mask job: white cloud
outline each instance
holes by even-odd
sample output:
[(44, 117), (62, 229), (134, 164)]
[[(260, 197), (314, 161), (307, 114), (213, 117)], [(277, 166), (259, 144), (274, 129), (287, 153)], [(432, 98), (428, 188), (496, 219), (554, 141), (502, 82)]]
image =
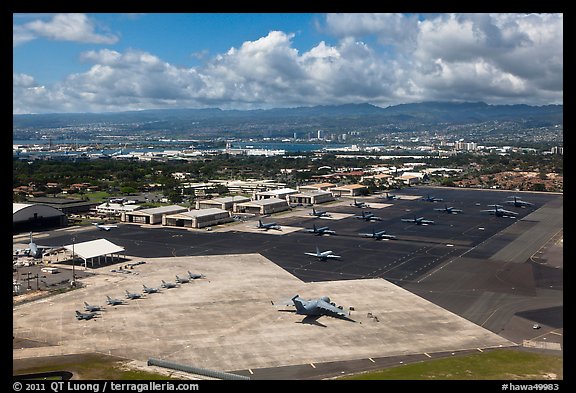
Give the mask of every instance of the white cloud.
[(61, 41), (69, 41), (98, 44), (115, 44), (118, 40), (118, 36), (111, 34), (102, 34), (96, 32), (96, 24), (84, 14), (76, 13), (69, 13), (65, 14), (56, 14), (48, 21), (37, 19), (27, 23), (13, 26), (13, 46), (17, 46), (32, 40), (42, 38)]
[(328, 15), (323, 30), (338, 36), (336, 45), (323, 41), (302, 53), (293, 44), (294, 34), (275, 31), (210, 58), (205, 58), (201, 66), (189, 68), (173, 65), (146, 51), (128, 50), (121, 52), (108, 49), (81, 53), (80, 60), (91, 66), (86, 72), (74, 74), (51, 86), (38, 87), (30, 76), (14, 74), (14, 111), (31, 112), (68, 110), (81, 111), (112, 111), (164, 107), (199, 107), (216, 106), (226, 109), (266, 108), (288, 106), (369, 102), (381, 106), (432, 100), (483, 101), (490, 103), (521, 103), (536, 104), (561, 103), (563, 99), (563, 18), (562, 14), (542, 15), (497, 14), (434, 15), (419, 21), (416, 16), (351, 14), (347, 15)]

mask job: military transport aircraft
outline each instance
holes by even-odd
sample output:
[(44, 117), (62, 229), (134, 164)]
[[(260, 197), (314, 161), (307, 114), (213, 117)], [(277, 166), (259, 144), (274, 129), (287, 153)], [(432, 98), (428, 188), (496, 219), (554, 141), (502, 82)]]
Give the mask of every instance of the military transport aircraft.
[(378, 198), (382, 199), (393, 200), (400, 199), (399, 197), (393, 194), (389, 194), (388, 192), (385, 192), (385, 196), (379, 196)]
[(318, 211), (314, 209), (313, 207), (312, 212), (309, 213), (309, 215), (317, 217), (330, 217), (330, 215), (328, 212), (319, 210)]
[(374, 228), (372, 232), (373, 233), (361, 233), (360, 235), (364, 237), (366, 237), (373, 238), (377, 240), (388, 239), (396, 239), (396, 236), (392, 235), (388, 235), (385, 230), (383, 230), (376, 232)]
[(96, 305), (91, 305), (86, 302), (84, 302), (84, 309), (87, 311), (91, 312), (102, 311), (103, 309), (103, 307)]
[(445, 212), (451, 214), (457, 214), (462, 212), (462, 210), (458, 209), (453, 208), (455, 207), (448, 207), (445, 203), (445, 208), (436, 208), (433, 210), (438, 211)]
[[(315, 299), (306, 300), (296, 295), (291, 299), (296, 309), (297, 314), (308, 316), (301, 322), (307, 323), (311, 319), (315, 320), (322, 316), (329, 316), (354, 322), (344, 310), (341, 306), (336, 306), (335, 303), (331, 302), (330, 298), (326, 296)], [(306, 321), (307, 317), (310, 319)]]
[(501, 205), (487, 205), (494, 208), (495, 209), (481, 210), (481, 212), (486, 213), (488, 213), (497, 217), (505, 217), (514, 218), (516, 217), (518, 213), (503, 209)]
[(143, 296), (141, 294), (137, 293), (131, 293), (127, 290), (125, 290), (126, 294), (126, 298), (133, 300), (138, 299), (139, 299)]
[(524, 207), (533, 206), (533, 204), (529, 202), (521, 200), (521, 199), (515, 196), (510, 197), (508, 198), (513, 198), (513, 200), (508, 200), (503, 203), (505, 203), (511, 205), (512, 205), (515, 207)]
[(431, 196), (428, 194), (427, 196), (422, 198), (421, 200), (431, 202), (439, 202), (444, 200), (442, 198), (438, 198)]
[(260, 219), (257, 227), (258, 229), (262, 229), (266, 230), (270, 229), (281, 230), (281, 226), (274, 222), (268, 223), (263, 223)]
[(358, 203), (356, 199), (353, 200), (355, 201), (351, 204), (349, 205), (351, 206), (359, 208), (365, 208), (370, 206), (366, 204), (367, 203), (361, 201), (359, 202)]
[(28, 248), (22, 249), (16, 249), (14, 255), (19, 256), (29, 256), (34, 258), (38, 258), (42, 257), (43, 253), (44, 253), (52, 249), (59, 248), (63, 248), (60, 246), (44, 246), (38, 245), (34, 242), (32, 232), (30, 232), (30, 243), (28, 244)]
[(76, 319), (79, 320), (89, 320), (96, 317), (97, 315), (95, 312), (83, 313), (77, 310), (75, 311), (76, 315)]
[(367, 221), (381, 221), (382, 219), (382, 218), (375, 216), (374, 213), (370, 212), (367, 212), (363, 211), (361, 215), (355, 215), (354, 218), (363, 219)]
[(147, 286), (143, 284), (143, 292), (150, 294), (152, 293), (156, 293), (160, 291), (158, 288), (151, 287), (147, 287)]
[(404, 222), (409, 222), (413, 223), (417, 225), (424, 225), (435, 224), (435, 222), (431, 220), (427, 220), (423, 218), (425, 217), (414, 217), (413, 219), (409, 219), (405, 218), (406, 219), (400, 219)]
[(319, 258), (321, 260), (326, 260), (330, 258), (340, 258), (342, 257), (334, 254), (333, 255), (333, 251), (329, 250), (321, 252), (320, 251), (318, 247), (316, 247), (316, 253), (311, 252), (307, 252), (303, 254)]
[(112, 306), (124, 304), (123, 300), (119, 299), (114, 299), (107, 295), (107, 304), (112, 305)]
[(313, 223), (313, 228), (308, 228), (307, 227), (306, 232), (311, 233), (313, 233), (320, 236), (326, 234), (335, 234), (337, 233), (333, 230), (330, 230), (328, 226), (321, 227), (319, 228), (314, 224)]
[(118, 227), (117, 225), (107, 224), (91, 223), (94, 225), (100, 230), (109, 231), (113, 228), (117, 228)]
[(168, 282), (161, 280), (162, 282), (162, 287), (168, 289), (172, 288), (176, 288), (177, 286), (177, 284), (176, 283)]

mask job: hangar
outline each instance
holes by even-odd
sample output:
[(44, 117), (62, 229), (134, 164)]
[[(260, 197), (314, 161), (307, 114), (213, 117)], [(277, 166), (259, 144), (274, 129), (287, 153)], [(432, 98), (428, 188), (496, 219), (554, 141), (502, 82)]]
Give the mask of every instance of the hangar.
[(196, 209), (221, 208), (219, 209), (225, 210), (232, 211), (235, 203), (240, 203), (249, 202), (251, 198), (240, 196), (231, 196), (229, 197), (215, 198), (213, 199), (197, 201), (196, 204)]
[(289, 210), (289, 206), (287, 201), (283, 199), (273, 198), (259, 200), (235, 204), (234, 209), (235, 213), (245, 213), (262, 214), (260, 215), (269, 214)]
[(124, 222), (146, 224), (158, 224), (162, 223), (163, 215), (168, 214), (175, 214), (187, 211), (188, 209), (184, 207), (176, 205), (168, 205), (170, 206), (165, 206), (154, 208), (138, 210), (130, 212), (123, 212), (121, 217), (121, 221)]
[(289, 202), (292, 204), (301, 204), (312, 205), (324, 203), (335, 200), (335, 199), (332, 193), (328, 191), (305, 191), (294, 194), (289, 195)]
[(59, 227), (67, 226), (67, 217), (63, 212), (53, 207), (47, 205), (39, 204), (13, 203), (13, 232), (26, 231), (32, 229)]
[(165, 215), (162, 220), (162, 225), (167, 226), (172, 226), (192, 228), (199, 228), (226, 223), (234, 221), (231, 216), (229, 211), (217, 208), (209, 208), (207, 209), (193, 210), (175, 214)]

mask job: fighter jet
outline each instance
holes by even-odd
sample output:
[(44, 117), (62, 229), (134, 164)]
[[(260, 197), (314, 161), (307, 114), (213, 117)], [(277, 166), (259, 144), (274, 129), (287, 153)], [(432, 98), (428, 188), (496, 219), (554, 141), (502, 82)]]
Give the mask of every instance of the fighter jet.
[(126, 292), (126, 298), (133, 300), (138, 299), (139, 299), (143, 296), (141, 294), (137, 293), (130, 293), (127, 289)]
[(151, 287), (147, 287), (147, 286), (143, 284), (143, 292), (150, 294), (152, 293), (156, 293), (160, 291), (158, 288)]
[(367, 221), (381, 221), (382, 219), (382, 218), (375, 216), (374, 213), (369, 212), (365, 212), (363, 211), (361, 215), (355, 215), (354, 218), (363, 219)]
[(168, 289), (172, 288), (176, 288), (177, 286), (177, 284), (176, 283), (168, 282), (161, 280), (162, 282), (162, 287)]
[(281, 226), (274, 222), (268, 223), (263, 223), (260, 219), (257, 227), (258, 229), (262, 229), (266, 230), (270, 229), (281, 230)]
[(384, 230), (376, 232), (374, 228), (372, 232), (373, 233), (361, 233), (360, 235), (364, 237), (367, 237), (372, 238), (377, 240), (388, 239), (396, 239), (396, 236), (386, 234), (386, 231)]
[[(307, 317), (301, 322), (308, 323), (310, 319), (315, 320), (322, 316), (329, 316), (354, 322), (343, 309), (341, 306), (336, 306), (335, 303), (331, 302), (330, 298), (326, 296), (316, 299), (306, 300), (296, 295), (291, 299), (296, 309), (296, 313), (300, 315), (306, 315)], [(308, 317), (308, 321), (305, 321)]]
[(503, 209), (501, 205), (487, 205), (495, 208), (494, 209), (482, 210), (480, 211), (482, 212), (486, 212), (497, 217), (505, 217), (514, 218), (516, 217), (518, 213)]
[(330, 215), (328, 212), (324, 211), (316, 211), (314, 207), (312, 210), (313, 211), (309, 213), (309, 215), (317, 217), (330, 217)]
[(438, 198), (431, 196), (428, 194), (427, 196), (422, 198), (423, 201), (434, 202), (439, 202), (444, 200), (442, 198)]
[(117, 228), (119, 226), (115, 225), (107, 224), (91, 223), (94, 225), (100, 230), (109, 231), (113, 228)]
[(97, 316), (97, 315), (95, 312), (83, 313), (77, 310), (75, 311), (76, 315), (76, 319), (79, 320), (89, 320)]
[(316, 253), (309, 252), (303, 253), (306, 255), (312, 256), (318, 258), (323, 261), (324, 261), (330, 258), (336, 259), (342, 257), (334, 254), (333, 255), (333, 251), (329, 250), (321, 252), (320, 251), (318, 247), (316, 247)]
[(436, 208), (433, 210), (438, 211), (445, 212), (451, 214), (457, 214), (462, 212), (462, 210), (458, 209), (453, 208), (455, 207), (448, 207), (445, 203), (445, 208)]
[(503, 203), (505, 203), (511, 205), (512, 205), (515, 207), (524, 207), (533, 206), (533, 204), (529, 202), (521, 200), (521, 199), (515, 196), (510, 197), (508, 198), (513, 198), (513, 200), (508, 200)]
[(370, 206), (366, 204), (367, 203), (360, 201), (362, 202), (357, 202), (355, 198), (354, 201), (352, 204), (349, 205), (351, 206), (359, 208), (365, 208)]
[(180, 284), (185, 283), (189, 283), (190, 281), (190, 279), (188, 278), (182, 278), (177, 275), (175, 276), (176, 278), (176, 282)]
[(84, 309), (87, 311), (92, 312), (101, 311), (104, 309), (100, 306), (94, 305), (91, 305), (86, 302), (84, 302)]
[(124, 304), (123, 300), (119, 299), (114, 299), (107, 295), (107, 304), (112, 305), (112, 306)]
[(393, 194), (389, 194), (388, 192), (385, 192), (385, 196), (379, 196), (380, 199), (384, 199), (391, 200), (400, 199), (399, 197)]
[(189, 271), (188, 272), (188, 277), (193, 280), (196, 279), (204, 278), (205, 276), (202, 274), (193, 273)]
[(423, 218), (425, 217), (415, 217), (412, 219), (402, 219), (403, 222), (408, 222), (413, 223), (417, 225), (424, 225), (435, 224), (435, 222), (431, 220), (427, 220)]
[(318, 228), (315, 224), (313, 224), (313, 228), (308, 228), (305, 230), (309, 233), (313, 233), (316, 235), (320, 236), (326, 234), (333, 234), (337, 233), (333, 230), (330, 230), (329, 227), (326, 226)]

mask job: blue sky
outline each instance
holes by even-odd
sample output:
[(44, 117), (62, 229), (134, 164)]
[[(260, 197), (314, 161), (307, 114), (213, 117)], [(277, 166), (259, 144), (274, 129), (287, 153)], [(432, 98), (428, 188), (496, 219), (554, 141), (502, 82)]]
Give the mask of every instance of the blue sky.
[(303, 13), (239, 14), (82, 14), (13, 14), (13, 113), (79, 112), (97, 112), (159, 108), (202, 108), (245, 109), (355, 103), (369, 103), (384, 107), (403, 103), (429, 101), (482, 101), (493, 104), (558, 104), (563, 102), (563, 14), (307, 14)]

